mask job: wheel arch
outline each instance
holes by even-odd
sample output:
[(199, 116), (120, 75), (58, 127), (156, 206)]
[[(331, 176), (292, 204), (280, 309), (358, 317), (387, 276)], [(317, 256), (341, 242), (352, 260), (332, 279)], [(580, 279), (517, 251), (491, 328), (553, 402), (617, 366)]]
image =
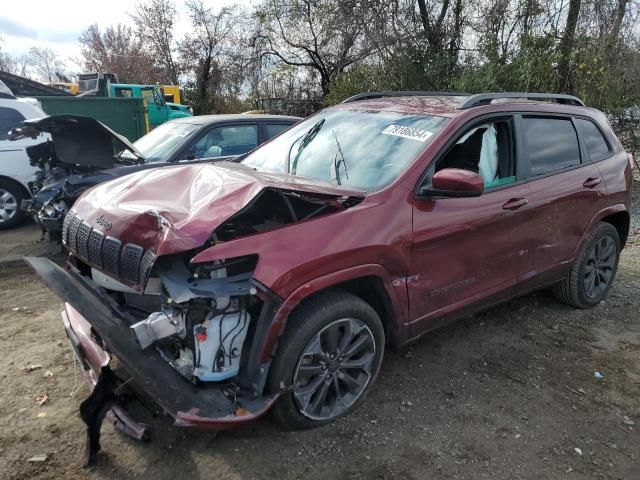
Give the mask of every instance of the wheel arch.
[(322, 276), (305, 283), (292, 292), (280, 305), (276, 312), (269, 332), (262, 351), (262, 361), (267, 361), (276, 354), (278, 340), (286, 328), (287, 320), (296, 308), (326, 291), (339, 289), (350, 293), (360, 298), (369, 304), (381, 318), (388, 346), (393, 349), (407, 338), (406, 330), (403, 326), (405, 318), (405, 310), (402, 305), (406, 303), (406, 295), (403, 296), (401, 288), (392, 281), (387, 271), (380, 265), (362, 265)]
[(605, 216), (599, 219), (603, 222), (609, 223), (615, 227), (618, 232), (620, 239), (620, 244), (621, 248), (624, 248), (629, 234), (630, 226), (630, 215), (628, 211), (624, 210), (625, 211), (619, 211)]
[(583, 233), (578, 244), (575, 249), (574, 256), (576, 255), (586, 236), (594, 227), (598, 222), (605, 222), (614, 226), (620, 235), (621, 249), (625, 246), (628, 236), (630, 228), (630, 214), (627, 208), (624, 204), (617, 204), (608, 207), (600, 211), (595, 215), (590, 223)]
[(0, 181), (5, 181), (11, 183), (11, 184), (16, 186), (22, 190), (26, 197), (27, 198), (32, 198), (32, 194), (27, 185), (26, 185), (12, 177), (5, 175), (0, 174)]

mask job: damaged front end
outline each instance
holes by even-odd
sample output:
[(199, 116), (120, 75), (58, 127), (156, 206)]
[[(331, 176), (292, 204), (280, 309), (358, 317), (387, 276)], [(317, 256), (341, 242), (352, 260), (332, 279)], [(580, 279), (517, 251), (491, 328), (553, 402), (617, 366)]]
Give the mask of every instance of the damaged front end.
[[(66, 270), (41, 257), (27, 260), (52, 291), (66, 302), (67, 333), (91, 379), (101, 390), (88, 399), (90, 415), (82, 415), (88, 427), (88, 459), (94, 458), (100, 442), (96, 434), (107, 407), (122, 407), (119, 391), (124, 384), (174, 418), (177, 426), (224, 430), (251, 421), (265, 413), (282, 392), (264, 391), (271, 361), (262, 355), (282, 300), (253, 276), (260, 259), (255, 253), (193, 264), (197, 254), (240, 239), (343, 211), (361, 202), (362, 194), (319, 186), (293, 185), (275, 177), (259, 178), (254, 171), (234, 164), (219, 166), (194, 165), (141, 172), (104, 184), (84, 194), (67, 215), (61, 232), (63, 244), (71, 252)], [(120, 409), (119, 421), (131, 432), (141, 432), (135, 422), (125, 420)], [(176, 198), (169, 203), (166, 192), (179, 181), (185, 192), (173, 191)], [(123, 370), (111, 375), (111, 358), (116, 357)], [(144, 209), (135, 191), (145, 193)]]
[(143, 439), (149, 436), (146, 429), (126, 414), (125, 402), (133, 395), (153, 410), (171, 415), (178, 426), (217, 430), (230, 429), (255, 419), (265, 413), (280, 393), (262, 394), (268, 366), (258, 362), (257, 343), (247, 342), (248, 337), (255, 338), (270, 323), (279, 301), (252, 284), (246, 274), (225, 275), (225, 267), (216, 268), (212, 279), (189, 282), (182, 269), (159, 269), (159, 277), (152, 277), (142, 294), (84, 264), (80, 259), (76, 259), (64, 269), (43, 258), (28, 258), (28, 262), (52, 291), (65, 300), (65, 328), (78, 358), (94, 388), (92, 395), (81, 405), (81, 416), (87, 427), (87, 446), (85, 452), (85, 465), (93, 464), (99, 447), (99, 430), (107, 411), (118, 429), (134, 438)]

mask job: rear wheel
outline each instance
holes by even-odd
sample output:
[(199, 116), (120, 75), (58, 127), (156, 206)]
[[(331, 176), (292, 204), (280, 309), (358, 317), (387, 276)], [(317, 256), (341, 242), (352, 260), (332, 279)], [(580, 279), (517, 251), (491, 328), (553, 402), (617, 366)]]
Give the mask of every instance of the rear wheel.
[(615, 277), (617, 271), (620, 249), (620, 239), (617, 230), (610, 223), (599, 223), (586, 237), (580, 249), (572, 267), (569, 276), (562, 282), (554, 287), (553, 291), (557, 298), (566, 303), (581, 308), (590, 308), (596, 305), (605, 298)]
[(12, 228), (22, 222), (27, 214), (20, 209), (20, 205), (25, 196), (24, 191), (16, 184), (6, 180), (0, 180), (0, 230)]
[(310, 428), (330, 422), (354, 409), (363, 399), (377, 376), (382, 360), (385, 341), (382, 324), (375, 310), (360, 298), (345, 292), (335, 291), (326, 293), (305, 303), (292, 314), (287, 329), (279, 341), (280, 346), (270, 372), (269, 381), (269, 391), (276, 391), (283, 386), (294, 388), (276, 402), (273, 413), (277, 423), (288, 429)]

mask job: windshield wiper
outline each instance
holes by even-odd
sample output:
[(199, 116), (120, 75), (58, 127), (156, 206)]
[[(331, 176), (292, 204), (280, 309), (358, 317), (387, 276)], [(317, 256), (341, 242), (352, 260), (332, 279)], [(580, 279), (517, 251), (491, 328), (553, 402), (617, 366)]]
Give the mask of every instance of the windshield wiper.
[[(335, 172), (335, 176), (337, 184), (341, 186), (340, 174), (339, 172), (341, 164), (344, 168), (346, 178), (349, 180), (346, 160), (342, 151), (340, 143), (338, 139), (337, 135), (332, 128), (332, 132), (334, 136), (336, 144), (338, 149), (334, 158), (333, 168)], [(338, 160), (338, 154), (341, 157)]]
[[(297, 166), (297, 163), (302, 152), (306, 147), (317, 135), (325, 123), (325, 119), (322, 119), (313, 125), (303, 136), (298, 138), (291, 145), (287, 157), (287, 173), (291, 173), (295, 174)], [(299, 140), (300, 142), (292, 167), (290, 159), (292, 150), (294, 146)]]

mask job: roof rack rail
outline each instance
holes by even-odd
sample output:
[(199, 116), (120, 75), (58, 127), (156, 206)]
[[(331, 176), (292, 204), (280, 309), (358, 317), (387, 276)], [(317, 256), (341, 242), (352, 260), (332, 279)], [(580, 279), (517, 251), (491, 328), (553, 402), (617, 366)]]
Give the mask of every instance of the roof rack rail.
[(516, 99), (539, 100), (554, 100), (558, 103), (563, 104), (579, 106), (586, 106), (579, 98), (571, 95), (562, 94), (540, 93), (512, 92), (504, 92), (502, 93), (489, 93), (472, 95), (463, 102), (459, 108), (463, 109), (490, 104), (493, 100), (500, 99)]
[(468, 94), (454, 92), (432, 91), (384, 91), (380, 92), (371, 92), (361, 93), (348, 98), (340, 103), (349, 103), (357, 101), (389, 97), (418, 96), (430, 97), (445, 96), (468, 96)]

